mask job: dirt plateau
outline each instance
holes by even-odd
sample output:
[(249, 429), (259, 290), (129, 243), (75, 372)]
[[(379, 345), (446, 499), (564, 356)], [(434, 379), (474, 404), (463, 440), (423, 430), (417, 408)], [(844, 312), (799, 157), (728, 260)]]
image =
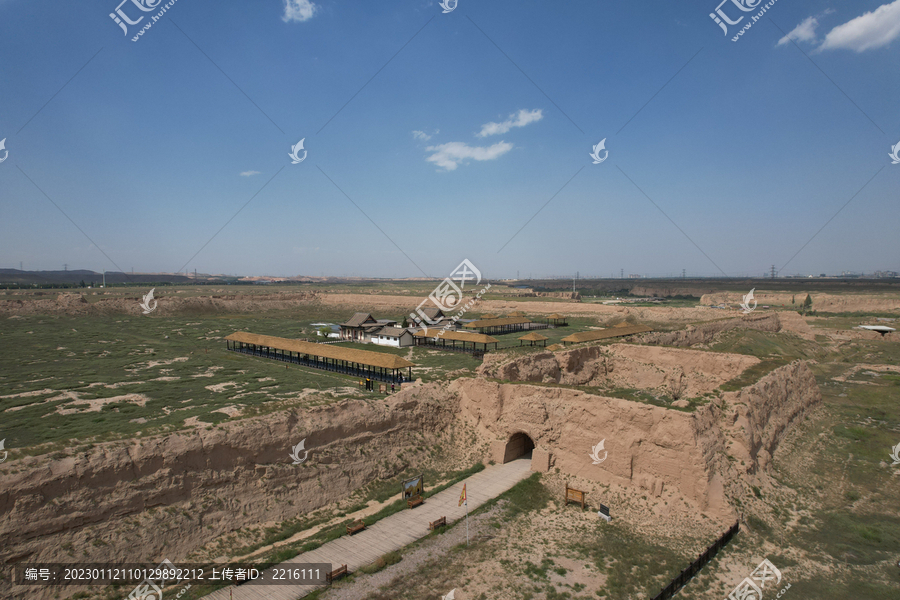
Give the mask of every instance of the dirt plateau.
[[(152, 562), (164, 555), (175, 562), (223, 535), (244, 527), (283, 521), (342, 499), (371, 480), (392, 478), (408, 466), (419, 467), (436, 444), (453, 449), (462, 464), (508, 458), (510, 439), (523, 432), (535, 443), (531, 468), (542, 471), (556, 469), (575, 478), (619, 487), (653, 497), (680, 498), (683, 504), (724, 523), (734, 517), (730, 499), (766, 478), (765, 471), (786, 432), (822, 399), (813, 375), (805, 361), (781, 367), (741, 391), (720, 393), (692, 413), (559, 387), (465, 377), (448, 383), (412, 384), (382, 402), (344, 401), (303, 411), (293, 410), (148, 438), (100, 444), (69, 456), (47, 455), (10, 460), (0, 466), (0, 562)], [(689, 351), (656, 348), (664, 374), (653, 375), (661, 381), (667, 376), (666, 353), (683, 352), (691, 387), (709, 385), (704, 372), (717, 368), (743, 370), (747, 358), (710, 354), (707, 368)], [(619, 348), (613, 345), (605, 358), (613, 357), (613, 373), (650, 358), (642, 347)], [(304, 437), (311, 454), (303, 465), (291, 465), (288, 450)], [(579, 361), (570, 354), (553, 361), (563, 378), (572, 376)], [(603, 439), (607, 459), (594, 465), (588, 452)], [(7, 580), (0, 582), (0, 597), (16, 598)]]

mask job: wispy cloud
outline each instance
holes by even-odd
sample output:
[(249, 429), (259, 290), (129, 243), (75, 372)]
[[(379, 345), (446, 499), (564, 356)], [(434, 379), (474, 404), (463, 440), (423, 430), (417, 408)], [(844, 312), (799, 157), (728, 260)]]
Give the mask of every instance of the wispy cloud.
[[(426, 141), (431, 139), (432, 135), (427, 134), (423, 131), (415, 130), (412, 133), (413, 137), (420, 140)], [(440, 133), (438, 129), (434, 134)]]
[(791, 40), (807, 42), (816, 40), (816, 30), (819, 24), (818, 19), (812, 16), (805, 19), (792, 31), (778, 41), (777, 46), (787, 45)]
[(883, 5), (873, 11), (864, 14), (832, 29), (826, 36), (818, 50), (847, 49), (859, 52), (884, 47), (888, 45), (900, 36), (900, 0), (896, 0), (892, 3)]
[(284, 0), (285, 7), (282, 19), (285, 22), (303, 22), (312, 18), (319, 7), (309, 0)]
[(516, 113), (512, 114), (507, 120), (500, 123), (492, 122), (482, 125), (481, 131), (475, 135), (479, 137), (486, 137), (490, 135), (501, 134), (508, 132), (512, 127), (523, 127), (531, 123), (541, 120), (543, 117), (541, 109), (535, 109), (530, 111), (523, 109)]
[(436, 146), (430, 146), (426, 150), (434, 153), (425, 160), (427, 160), (448, 171), (454, 170), (462, 163), (468, 160), (486, 161), (498, 158), (513, 148), (512, 144), (502, 141), (493, 145), (485, 147), (470, 146), (463, 142), (452, 142)]
[(240, 176), (244, 177), (248, 177), (259, 174), (261, 173), (258, 171), (252, 170), (250, 171), (245, 171), (240, 173)]

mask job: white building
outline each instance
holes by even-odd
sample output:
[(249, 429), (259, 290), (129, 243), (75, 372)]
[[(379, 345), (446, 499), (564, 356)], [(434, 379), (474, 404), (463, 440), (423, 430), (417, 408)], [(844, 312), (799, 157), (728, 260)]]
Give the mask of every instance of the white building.
[(407, 329), (396, 327), (386, 326), (377, 331), (370, 334), (369, 341), (374, 344), (396, 347), (405, 347), (413, 345), (414, 341), (412, 333)]

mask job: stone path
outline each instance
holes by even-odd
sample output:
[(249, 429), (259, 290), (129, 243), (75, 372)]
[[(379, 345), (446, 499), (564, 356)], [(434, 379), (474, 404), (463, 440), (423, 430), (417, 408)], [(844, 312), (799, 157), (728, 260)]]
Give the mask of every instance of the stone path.
[[(335, 569), (346, 563), (351, 574), (361, 566), (370, 564), (383, 555), (402, 548), (429, 533), (428, 524), (446, 515), (448, 524), (465, 516), (466, 506), (457, 506), (463, 483), (467, 485), (468, 506), (470, 512), (491, 499), (510, 489), (517, 483), (530, 475), (530, 458), (523, 457), (505, 464), (488, 466), (482, 471), (425, 500), (423, 504), (413, 509), (407, 509), (383, 519), (361, 532), (334, 540), (313, 551), (301, 554), (272, 568), (299, 568), (299, 564), (328, 563)], [(203, 597), (207, 600), (296, 600), (323, 586), (305, 585), (243, 585), (224, 588)]]

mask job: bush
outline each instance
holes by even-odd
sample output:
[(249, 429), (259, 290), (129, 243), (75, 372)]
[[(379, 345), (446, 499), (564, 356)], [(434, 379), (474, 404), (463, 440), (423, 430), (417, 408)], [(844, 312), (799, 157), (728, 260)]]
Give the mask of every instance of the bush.
[(367, 574), (372, 574), (380, 571), (389, 566), (400, 562), (402, 557), (398, 551), (393, 551), (378, 558), (374, 563), (360, 567), (360, 571)]

